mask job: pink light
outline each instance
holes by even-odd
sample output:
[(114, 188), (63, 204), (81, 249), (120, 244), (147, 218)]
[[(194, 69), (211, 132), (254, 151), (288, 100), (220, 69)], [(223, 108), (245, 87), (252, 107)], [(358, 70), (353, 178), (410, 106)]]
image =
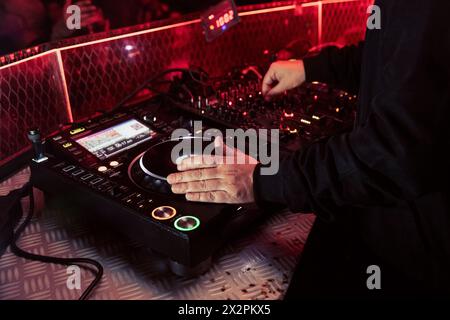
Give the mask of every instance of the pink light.
[(64, 66), (61, 53), (60, 51), (56, 51), (56, 54), (59, 71), (62, 83), (62, 87), (65, 100), (66, 104), (66, 110), (69, 122), (73, 122), (73, 116), (72, 112), (70, 99), (68, 91), (68, 87), (65, 75)]

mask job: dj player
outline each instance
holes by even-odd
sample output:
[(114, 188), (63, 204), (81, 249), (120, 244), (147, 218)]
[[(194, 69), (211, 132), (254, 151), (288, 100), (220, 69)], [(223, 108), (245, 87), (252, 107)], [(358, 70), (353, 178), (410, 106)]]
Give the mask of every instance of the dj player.
[[(173, 194), (166, 180), (167, 175), (177, 171), (171, 153), (175, 145), (181, 142), (196, 145), (199, 138), (204, 148), (210, 143), (207, 136), (198, 137), (192, 121), (201, 120), (204, 128), (279, 129), (279, 146), (281, 152), (291, 152), (318, 139), (325, 139), (335, 133), (348, 130), (352, 127), (356, 106), (356, 97), (319, 83), (307, 84), (277, 99), (267, 101), (262, 97), (259, 82), (238, 74), (235, 79), (228, 76), (208, 90), (203, 88), (180, 86), (175, 82), (167, 94), (158, 96), (122, 111), (110, 112), (81, 124), (75, 125), (45, 140), (45, 155), (39, 138), (31, 132), (30, 138), (34, 143), (36, 157), (32, 164), (32, 182), (36, 187), (74, 203), (85, 213), (110, 224), (120, 231), (168, 257), (173, 271), (178, 274), (193, 275), (205, 271), (208, 267), (214, 252), (235, 233), (243, 230), (263, 214), (253, 206), (248, 206), (187, 202), (183, 196)], [(184, 128), (192, 134), (171, 140), (171, 133), (177, 128)], [(178, 154), (184, 158), (190, 154)]]
[[(51, 194), (63, 196), (65, 200), (70, 200), (86, 213), (100, 218), (126, 234), (169, 258), (171, 270), (179, 275), (194, 275), (205, 271), (210, 264), (211, 256), (232, 234), (241, 229), (258, 217), (259, 213), (251, 207), (187, 202), (184, 197), (173, 194), (166, 180), (168, 174), (176, 171), (176, 166), (170, 159), (170, 152), (175, 144), (180, 141), (170, 139), (170, 133), (175, 129), (149, 112), (146, 108), (139, 107), (130, 111), (97, 118), (90, 121), (85, 125), (69, 129), (45, 141), (46, 156), (49, 160), (32, 162), (32, 181), (35, 186)], [(180, 139), (194, 139), (191, 135)]]

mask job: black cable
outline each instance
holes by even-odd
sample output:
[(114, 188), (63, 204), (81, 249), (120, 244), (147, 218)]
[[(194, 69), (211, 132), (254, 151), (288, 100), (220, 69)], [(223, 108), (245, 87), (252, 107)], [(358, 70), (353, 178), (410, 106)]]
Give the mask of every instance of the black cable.
[(134, 90), (120, 101), (116, 105), (111, 111), (114, 111), (122, 107), (125, 103), (131, 99), (138, 93), (145, 88), (149, 86), (149, 84), (161, 77), (167, 74), (178, 72), (187, 72), (195, 82), (197, 82), (202, 85), (209, 85), (201, 79), (197, 79), (192, 72), (199, 72), (199, 73), (207, 76), (207, 74), (204, 70), (200, 69), (196, 70), (197, 69), (179, 68), (172, 68), (164, 71), (155, 76), (150, 78), (146, 80)]
[[(188, 68), (172, 68), (164, 71), (146, 80), (129, 94), (117, 103), (111, 110), (102, 112), (105, 115), (118, 111), (127, 102), (131, 99), (143, 89), (147, 88), (158, 94), (168, 96), (173, 99), (167, 92), (163, 92), (152, 86), (150, 84), (161, 77), (167, 74), (178, 72), (184, 72), (188, 73), (193, 80), (198, 83), (204, 86), (210, 85), (201, 79), (203, 74), (208, 80), (208, 74), (203, 69), (199, 68), (190, 69)], [(91, 120), (91, 118), (80, 122), (73, 122), (65, 123), (64, 126), (82, 125), (87, 122)], [(201, 74), (200, 79), (198, 79), (194, 76), (194, 72)], [(167, 82), (173, 82), (171, 81), (164, 81)]]
[(90, 294), (100, 281), (103, 275), (103, 266), (98, 262), (92, 259), (86, 258), (62, 258), (39, 255), (27, 252), (18, 247), (16, 242), (31, 221), (34, 210), (34, 198), (32, 185), (28, 184), (23, 187), (24, 193), (29, 190), (29, 198), (30, 204), (28, 213), (22, 224), (17, 229), (13, 236), (11, 244), (11, 251), (17, 256), (30, 260), (63, 265), (76, 265), (83, 268), (87, 268), (82, 264), (89, 264), (95, 266), (97, 270), (95, 278), (79, 298), (79, 300), (85, 300)]

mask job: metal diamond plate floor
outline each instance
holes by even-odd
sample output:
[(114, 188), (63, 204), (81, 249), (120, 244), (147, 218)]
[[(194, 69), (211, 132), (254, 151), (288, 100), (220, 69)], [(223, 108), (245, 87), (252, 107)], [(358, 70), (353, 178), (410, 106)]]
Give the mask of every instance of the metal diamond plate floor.
[[(218, 252), (214, 258), (212, 268), (203, 275), (193, 279), (188, 279), (176, 276), (170, 273), (164, 259), (138, 243), (133, 242), (116, 233), (85, 223), (75, 210), (68, 208), (61, 211), (56, 204), (49, 203), (41, 214), (36, 215), (20, 239), (19, 246), (34, 253), (63, 257), (86, 257), (98, 260), (105, 267), (105, 273), (100, 284), (89, 299), (276, 299), (282, 298), (299, 257), (314, 219), (312, 215), (285, 213), (275, 215), (243, 236), (234, 240)], [(68, 275), (64, 266), (28, 261), (14, 256), (8, 249), (0, 259), (0, 300), (11, 299), (77, 299), (93, 278), (89, 271), (82, 271), (81, 290), (69, 290), (66, 284)], [(6, 195), (10, 190), (21, 187), (29, 178), (29, 171), (25, 170), (0, 184), (0, 195)], [(29, 204), (25, 199), (23, 205), (26, 211)]]

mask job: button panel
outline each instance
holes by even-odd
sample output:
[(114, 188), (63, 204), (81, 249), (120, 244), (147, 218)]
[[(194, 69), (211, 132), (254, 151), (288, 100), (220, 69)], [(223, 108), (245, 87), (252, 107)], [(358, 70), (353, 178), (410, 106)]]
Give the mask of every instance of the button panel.
[[(177, 218), (177, 211), (174, 207), (168, 206), (160, 206), (156, 207), (153, 199), (147, 194), (116, 182), (121, 180), (111, 179), (107, 176), (98, 173), (98, 166), (93, 167), (91, 173), (86, 167), (82, 167), (64, 162), (61, 162), (53, 166), (53, 168), (68, 177), (98, 192), (116, 199), (124, 205), (133, 209), (150, 219), (156, 220), (162, 222)], [(200, 224), (199, 218), (191, 216), (185, 216), (176, 220), (175, 224), (171, 223), (167, 225), (184, 232), (195, 230)]]

